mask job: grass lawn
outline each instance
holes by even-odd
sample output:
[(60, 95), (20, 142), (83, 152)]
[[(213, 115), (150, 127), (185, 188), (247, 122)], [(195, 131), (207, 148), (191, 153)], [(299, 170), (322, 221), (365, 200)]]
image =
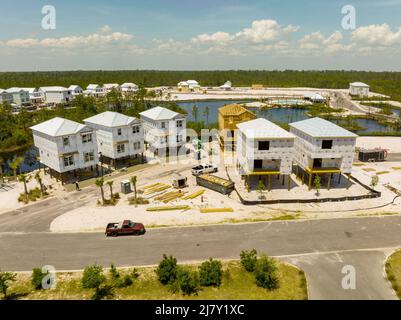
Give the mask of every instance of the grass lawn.
[[(270, 291), (256, 286), (254, 278), (252, 274), (245, 271), (242, 267), (239, 261), (228, 261), (223, 263), (223, 268), (224, 272), (222, 284), (219, 288), (207, 287), (203, 287), (197, 295), (185, 296), (180, 293), (173, 293), (169, 291), (167, 287), (160, 284), (155, 273), (155, 267), (137, 268), (140, 275), (130, 287), (114, 289), (114, 299), (145, 300), (161, 299), (163, 300), (186, 299), (204, 299), (219, 300), (226, 299), (230, 300), (241, 299), (286, 300), (303, 300), (307, 299), (306, 279), (302, 271), (290, 265), (277, 262), (280, 285), (279, 289)], [(82, 272), (76, 272), (72, 273), (63, 273), (57, 274), (57, 288), (49, 290), (34, 291), (30, 285), (30, 274), (18, 274), (17, 282), (11, 285), (8, 293), (18, 296), (23, 299), (90, 299), (93, 294), (94, 290), (88, 289), (83, 289), (81, 283)], [(191, 269), (196, 269), (198, 265), (188, 265), (187, 267)], [(104, 269), (104, 273), (109, 279), (108, 270)], [(124, 270), (120, 270), (121, 275), (128, 271)]]
[(390, 256), (386, 262), (385, 268), (386, 270), (387, 276), (392, 285), (392, 286), (396, 293), (399, 299), (401, 299), (401, 250), (398, 250)]

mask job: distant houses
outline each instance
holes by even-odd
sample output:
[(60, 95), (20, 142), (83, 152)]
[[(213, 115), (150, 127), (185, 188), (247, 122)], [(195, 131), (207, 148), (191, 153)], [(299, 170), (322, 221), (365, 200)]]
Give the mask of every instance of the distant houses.
[(349, 94), (352, 96), (364, 97), (368, 97), (369, 95), (370, 88), (369, 85), (366, 84), (361, 82), (354, 82), (349, 84)]
[(44, 99), (43, 94), (36, 88), (21, 88), (24, 90), (28, 91), (29, 95), (29, 99), (31, 104), (36, 105), (43, 103)]
[(103, 159), (101, 161), (108, 160), (114, 167), (119, 159), (136, 158), (141, 155), (143, 162), (144, 142), (144, 136), (142, 124), (139, 119), (114, 112), (107, 111), (84, 120), (86, 125), (96, 130), (97, 145), (99, 153)]
[(5, 90), (4, 89), (0, 89), (0, 104), (11, 104), (12, 102), (12, 95)]
[(113, 84), (104, 84), (103, 87), (104, 92), (107, 93), (111, 92), (113, 90), (120, 91), (120, 85), (116, 83), (111, 83)]
[(192, 92), (199, 92), (201, 87), (200, 87), (199, 83), (195, 80), (188, 80), (186, 81), (180, 81), (177, 85), (178, 91), (185, 93)]
[(11, 97), (11, 103), (12, 103), (18, 106), (26, 106), (30, 104), (29, 92), (28, 91), (21, 88), (15, 87), (5, 90), (10, 96), (8, 97)]
[(39, 90), (43, 96), (46, 103), (47, 104), (53, 104), (51, 105), (59, 104), (63, 104), (67, 103), (71, 101), (73, 97), (70, 90), (64, 87), (60, 86), (51, 86), (47, 87), (40, 87)]
[(138, 86), (136, 84), (132, 83), (123, 83), (121, 86), (121, 92), (124, 93), (134, 93), (138, 91)]
[(231, 81), (228, 81), (226, 82), (218, 88), (220, 88), (222, 90), (227, 91), (231, 91), (232, 89), (232, 85)]
[(155, 156), (170, 155), (177, 155), (179, 149), (185, 144), (186, 138), (186, 116), (162, 107), (155, 107), (140, 113), (140, 116), (143, 123), (145, 141), (149, 144), (151, 152), (153, 152)]
[(98, 98), (104, 96), (105, 94), (104, 88), (97, 84), (89, 84), (84, 92), (84, 94), (88, 96), (92, 96), (96, 98)]
[(75, 97), (79, 95), (82, 95), (83, 93), (83, 89), (78, 85), (71, 85), (68, 89), (71, 93), (72, 96)]
[(34, 143), (39, 150), (40, 162), (47, 167), (63, 181), (68, 177), (64, 174), (71, 172), (76, 173), (77, 170), (87, 170), (94, 171), (98, 161), (98, 156), (96, 140), (96, 132), (91, 128), (85, 125), (66, 119), (57, 117), (52, 119), (31, 127)]

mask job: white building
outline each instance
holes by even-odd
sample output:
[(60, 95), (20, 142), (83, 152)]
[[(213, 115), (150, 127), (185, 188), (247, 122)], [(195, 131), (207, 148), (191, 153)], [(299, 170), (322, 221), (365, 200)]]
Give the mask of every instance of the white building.
[(136, 84), (132, 83), (123, 83), (121, 86), (121, 91), (124, 93), (134, 93), (138, 91), (138, 86)]
[(268, 179), (268, 188), (270, 191), (270, 176), (287, 176), (289, 188), (290, 186), (290, 175), (292, 170), (292, 166), (294, 151), (294, 144), (295, 136), (273, 123), (263, 118), (259, 118), (253, 120), (237, 124), (237, 143), (236, 149), (237, 155), (237, 168), (240, 175), (244, 177), (249, 191), (251, 183), (251, 177), (255, 176), (260, 179), (265, 175)]
[[(309, 178), (309, 188), (311, 187), (312, 177), (315, 174), (329, 174), (329, 178), (333, 173), (338, 173), (340, 178), (342, 173), (351, 174), (357, 135), (329, 121), (317, 117), (289, 124), (291, 133), (297, 137), (295, 144), (295, 158), (297, 165), (302, 172), (302, 175), (307, 174)], [(327, 185), (330, 186), (330, 180)]]
[(70, 90), (64, 87), (58, 86), (50, 86), (48, 87), (43, 87), (39, 88), (39, 91), (42, 95), (46, 104), (64, 104), (70, 102), (72, 98), (72, 95)]
[(101, 155), (110, 159), (115, 160), (123, 158), (136, 158), (140, 155), (143, 156), (144, 148), (144, 136), (142, 124), (137, 118), (126, 116), (119, 113), (107, 111), (84, 120), (86, 125), (96, 130), (97, 142), (98, 150)]
[(139, 113), (143, 124), (145, 140), (150, 146), (151, 151), (156, 155), (173, 154), (177, 154), (180, 148), (185, 145), (186, 137), (186, 116), (162, 107), (155, 107), (149, 110)]
[(44, 165), (61, 174), (72, 171), (89, 168), (94, 169), (98, 162), (98, 155), (96, 141), (96, 134), (94, 130), (85, 125), (62, 118), (57, 117), (52, 119), (31, 127), (35, 146), (39, 149), (40, 162)]
[(220, 90), (228, 91), (232, 90), (232, 83), (229, 81), (226, 82), (218, 88), (222, 89)]
[(103, 87), (104, 92), (108, 93), (112, 91), (113, 89), (117, 91), (120, 91), (121, 88), (120, 88), (119, 84), (115, 83), (113, 84), (104, 84)]
[(72, 97), (76, 97), (76, 96), (84, 94), (83, 93), (83, 89), (78, 85), (70, 85), (68, 89), (71, 93)]
[(12, 99), (12, 103), (18, 106), (23, 106), (28, 105), (30, 104), (29, 93), (28, 91), (21, 88), (15, 87), (5, 90), (10, 95)]
[(198, 82), (194, 80), (189, 80), (185, 81), (182, 81), (177, 84), (178, 90), (182, 92), (196, 92), (200, 91), (200, 86)]
[(362, 97), (368, 97), (369, 95), (370, 88), (369, 85), (366, 84), (361, 82), (353, 82), (355, 83), (350, 83), (349, 92), (350, 95)]
[(86, 95), (96, 97), (94, 98), (98, 98), (101, 97), (105, 95), (105, 91), (104, 91), (103, 87), (102, 87), (97, 84), (89, 84), (86, 89), (85, 92)]
[(33, 104), (40, 104), (44, 102), (44, 97), (42, 93), (42, 92), (35, 88), (20, 88), (27, 91), (28, 91), (29, 95), (29, 99), (32, 105)]
[(189, 86), (189, 90), (193, 92), (198, 91), (200, 91), (200, 87), (199, 83), (195, 80), (187, 80), (188, 86)]
[(4, 89), (0, 89), (0, 104), (11, 104), (13, 99), (12, 100), (12, 95), (5, 90)]

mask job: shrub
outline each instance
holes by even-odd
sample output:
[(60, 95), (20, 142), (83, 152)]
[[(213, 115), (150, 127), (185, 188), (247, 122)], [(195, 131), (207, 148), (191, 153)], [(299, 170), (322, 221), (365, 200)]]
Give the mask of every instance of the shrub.
[(38, 268), (34, 268), (32, 272), (31, 281), (31, 283), (34, 289), (36, 290), (40, 290), (43, 288), (42, 283), (44, 277), (48, 275), (48, 270), (46, 273), (42, 273), (42, 269)]
[(255, 267), (254, 274), (257, 286), (262, 287), (269, 290), (273, 290), (279, 288), (279, 281), (277, 275), (277, 267), (274, 260), (267, 257), (267, 256), (263, 256), (257, 260)]
[(160, 262), (156, 271), (159, 281), (164, 285), (173, 283), (176, 280), (177, 276), (177, 259), (172, 256), (163, 255), (163, 260)]
[(222, 271), (222, 265), (220, 261), (211, 259), (210, 260), (203, 262), (199, 267), (200, 284), (203, 286), (216, 286), (216, 287), (220, 286), (223, 272)]
[(83, 273), (82, 280), (82, 284), (83, 288), (89, 289), (92, 288), (99, 288), (101, 284), (105, 281), (105, 277), (103, 274), (103, 269), (101, 266), (93, 265), (94, 266), (89, 266), (85, 268)]
[(184, 295), (190, 295), (198, 292), (199, 288), (199, 278), (197, 272), (192, 272), (188, 270), (181, 268), (180, 268), (177, 273), (177, 280), (179, 287)]
[(247, 250), (241, 251), (240, 256), (241, 263), (245, 270), (249, 272), (253, 272), (255, 270), (255, 266), (257, 261), (257, 252), (255, 249), (251, 249), (253, 250), (245, 251)]
[(93, 296), (92, 295), (92, 300), (100, 300), (106, 298), (112, 298), (114, 295), (114, 291), (112, 286), (110, 285), (104, 285), (97, 287)]
[(112, 264), (109, 271), (110, 275), (112, 280), (116, 280), (116, 279), (120, 278), (120, 275), (118, 271), (114, 265), (115, 264)]
[(0, 270), (0, 294), (1, 292), (4, 296), (4, 299), (8, 298), (7, 297), (7, 293), (10, 283), (11, 282), (15, 282), (16, 280), (16, 275), (15, 273), (5, 272), (1, 272)]

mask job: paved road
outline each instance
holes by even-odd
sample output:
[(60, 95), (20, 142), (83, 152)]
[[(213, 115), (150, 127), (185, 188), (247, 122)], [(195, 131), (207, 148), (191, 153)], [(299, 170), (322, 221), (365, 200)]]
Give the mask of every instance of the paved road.
[[(210, 257), (223, 258), (237, 258), (241, 250), (255, 248), (272, 256), (278, 256), (300, 266), (305, 270), (309, 281), (310, 299), (345, 298), (349, 295), (353, 298), (364, 299), (375, 298), (388, 299), (394, 297), (388, 283), (383, 276), (384, 253), (401, 246), (401, 216), (380, 217), (258, 223), (252, 224), (160, 229), (149, 230), (147, 234), (141, 237), (106, 238), (102, 233), (54, 234), (45, 232), (41, 233), (0, 233), (0, 265), (3, 270), (30, 270), (35, 267), (47, 264), (53, 265), (59, 270), (81, 269), (89, 264), (98, 263), (108, 266), (112, 263), (122, 266), (157, 264), (164, 253), (173, 254), (181, 262), (205, 259)], [(360, 287), (351, 294), (344, 291), (339, 285), (339, 277), (343, 277), (340, 268), (343, 264), (350, 264), (355, 266)], [(366, 250), (367, 254), (360, 254), (361, 250)]]

